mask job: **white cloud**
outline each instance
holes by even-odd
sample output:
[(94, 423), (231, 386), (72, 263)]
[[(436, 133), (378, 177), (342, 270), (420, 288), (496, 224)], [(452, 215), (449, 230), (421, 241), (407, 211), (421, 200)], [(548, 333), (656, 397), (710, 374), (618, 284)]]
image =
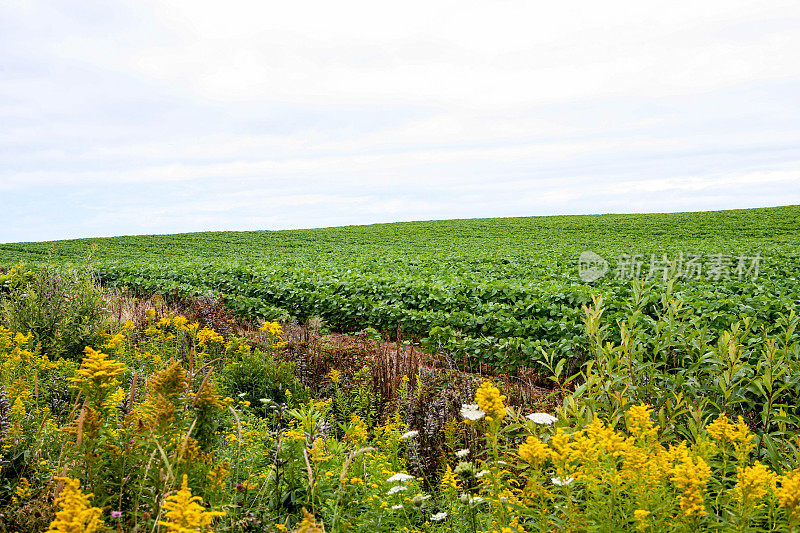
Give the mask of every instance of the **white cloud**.
[[(0, 6), (0, 124), (0, 205), (49, 202), (38, 216), (43, 228), (6, 228), (6, 240), (96, 231), (122, 233), (222, 228), (301, 227), (398, 219), (705, 208), (800, 202), (795, 176), (800, 168), (800, 113), (795, 96), (800, 89), (800, 5), (793, 1), (635, 2), (631, 1), (542, 3), (512, 0), (489, 2), (415, 1), (393, 4), (344, 0), (340, 2), (184, 2), (9, 2)], [(106, 207), (89, 210), (94, 221), (52, 223), (52, 212), (67, 211), (82, 201)], [(135, 188), (161, 191), (143, 203)], [(185, 191), (213, 191), (213, 199), (198, 199)]]

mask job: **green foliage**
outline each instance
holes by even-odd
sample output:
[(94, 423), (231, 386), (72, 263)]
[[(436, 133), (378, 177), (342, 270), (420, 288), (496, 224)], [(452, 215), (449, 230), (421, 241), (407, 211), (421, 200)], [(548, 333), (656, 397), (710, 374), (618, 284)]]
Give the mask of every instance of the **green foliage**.
[(26, 268), (25, 263), (21, 263), (16, 266), (9, 269), (6, 273), (0, 274), (0, 295), (9, 293), (13, 289), (15, 289), (33, 281), (34, 277), (34, 273)]
[(229, 343), (229, 351), (233, 352), (232, 361), (224, 367), (219, 376), (220, 385), (228, 396), (249, 402), (255, 411), (264, 415), (272, 411), (272, 405), (287, 401), (287, 397), (296, 402), (305, 402), (308, 398), (308, 390), (294, 378), (296, 364), (285, 360), (275, 353), (255, 349), (242, 339), (237, 339)]
[(3, 320), (13, 330), (33, 333), (34, 341), (42, 345), (42, 350), (52, 358), (65, 357), (79, 359), (85, 346), (94, 344), (103, 328), (105, 315), (105, 300), (89, 266), (84, 268), (70, 267), (63, 268), (48, 264), (39, 266), (31, 273), (26, 273), (14, 278), (8, 295), (0, 300)]
[[(750, 317), (753, 330), (775, 333), (778, 314), (788, 314), (800, 296), (800, 255), (798, 251), (800, 206), (700, 213), (544, 217), (440, 221), (269, 232), (220, 232), (0, 245), (0, 262), (37, 261), (47, 253), (55, 261), (79, 261), (91, 244), (96, 244), (95, 273), (105, 285), (131, 287), (148, 294), (155, 292), (183, 295), (218, 293), (238, 315), (250, 319), (284, 320), (290, 315), (303, 322), (310, 317), (320, 316), (331, 331), (359, 331), (369, 327), (392, 334), (400, 329), (404, 337), (431, 337), (430, 349), (442, 348), (465, 368), (481, 363), (506, 367), (537, 366), (543, 351), (570, 359), (572, 368), (588, 358), (581, 308), (596, 294), (604, 297), (604, 323), (612, 328), (612, 340), (619, 341), (616, 322), (626, 319), (635, 290), (628, 279), (614, 277), (620, 254), (640, 254), (645, 276), (650, 260), (698, 253), (706, 264), (715, 253), (732, 257), (761, 255), (759, 277), (678, 279), (669, 284), (660, 275), (648, 279), (650, 298), (641, 308), (640, 326), (648, 337), (657, 335), (652, 320), (659, 311), (661, 295), (674, 294), (705, 324), (711, 341), (743, 316)], [(583, 250), (593, 250), (611, 262), (609, 274), (589, 285), (578, 278), (577, 259)], [(678, 342), (669, 347), (671, 357), (686, 357), (690, 351)]]

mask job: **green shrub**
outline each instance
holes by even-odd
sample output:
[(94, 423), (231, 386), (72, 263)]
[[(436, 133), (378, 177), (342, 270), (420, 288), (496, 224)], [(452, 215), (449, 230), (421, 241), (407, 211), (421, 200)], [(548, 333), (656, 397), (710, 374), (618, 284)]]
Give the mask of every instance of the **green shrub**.
[(221, 373), (220, 382), (226, 394), (238, 399), (249, 402), (251, 406), (258, 414), (265, 415), (271, 410), (270, 402), (283, 403), (290, 399), (305, 401), (308, 397), (308, 393), (304, 386), (295, 378), (295, 363), (283, 360), (275, 354), (265, 353), (242, 343), (235, 352), (233, 363), (226, 366)]
[(94, 344), (99, 338), (107, 314), (101, 288), (96, 282), (89, 267), (81, 268), (43, 265), (24, 277), (24, 282), (11, 284), (8, 296), (2, 300), (1, 313), (4, 322), (13, 330), (32, 333), (36, 343), (41, 344), (43, 352), (52, 358), (80, 359), (85, 346)]

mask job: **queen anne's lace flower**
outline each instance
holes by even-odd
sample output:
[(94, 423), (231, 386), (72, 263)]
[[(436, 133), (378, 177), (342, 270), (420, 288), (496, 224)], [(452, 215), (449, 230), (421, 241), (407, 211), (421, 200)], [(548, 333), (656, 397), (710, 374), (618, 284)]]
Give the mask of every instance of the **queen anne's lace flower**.
[(430, 517), (430, 521), (436, 522), (441, 521), (447, 518), (447, 512), (442, 512), (434, 514)]
[(551, 425), (556, 422), (558, 418), (554, 416), (547, 413), (538, 412), (536, 413), (531, 413), (525, 417), (537, 424), (544, 425)]
[(479, 408), (478, 404), (463, 404), (460, 413), (462, 417), (470, 421), (475, 421), (479, 420), (487, 414)]
[(389, 482), (402, 482), (400, 483), (407, 481), (414, 479), (415, 478), (411, 475), (404, 473), (397, 473), (386, 480)]
[(401, 440), (405, 440), (412, 439), (417, 437), (419, 433), (417, 430), (411, 430), (401, 435)]

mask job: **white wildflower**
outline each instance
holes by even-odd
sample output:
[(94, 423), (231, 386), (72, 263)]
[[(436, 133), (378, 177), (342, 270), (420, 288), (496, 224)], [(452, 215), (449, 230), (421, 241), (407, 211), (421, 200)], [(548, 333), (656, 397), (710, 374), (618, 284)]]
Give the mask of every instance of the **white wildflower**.
[(479, 420), (485, 416), (485, 412), (480, 409), (478, 404), (463, 404), (460, 413), (464, 418), (471, 421), (475, 421)]
[(561, 486), (567, 485), (571, 484), (574, 480), (574, 478), (570, 477), (562, 478), (554, 477), (550, 479), (554, 485)]
[(547, 413), (538, 412), (527, 415), (526, 418), (532, 421), (537, 424), (544, 425), (551, 425), (556, 422), (558, 418), (554, 416)]
[(447, 516), (447, 512), (442, 512), (434, 514), (430, 517), (430, 520), (436, 522), (444, 520)]
[(471, 505), (475, 504), (479, 504), (485, 501), (483, 498), (476, 496), (469, 499), (469, 504)]
[(399, 510), (403, 508), (403, 506), (399, 504), (391, 507), (392, 510)]
[(389, 482), (402, 482), (400, 483), (407, 481), (412, 480), (415, 478), (413, 476), (405, 473), (397, 473), (386, 480)]
[(455, 453), (456, 457), (461, 458), (465, 458), (470, 452), (470, 450), (468, 449), (463, 449), (461, 450), (460, 450)]
[(481, 478), (486, 475), (490, 473), (490, 471), (488, 470), (483, 470), (479, 472), (476, 475), (477, 478)]
[(420, 507), (424, 504), (425, 500), (429, 499), (431, 495), (426, 495), (418, 494), (412, 498), (412, 504), (416, 507)]
[(387, 492), (387, 495), (392, 495), (398, 492), (407, 490), (406, 486), (398, 485), (393, 487)]
[(403, 440), (412, 439), (417, 437), (419, 433), (417, 430), (412, 430), (405, 433), (400, 437), (402, 441)]

